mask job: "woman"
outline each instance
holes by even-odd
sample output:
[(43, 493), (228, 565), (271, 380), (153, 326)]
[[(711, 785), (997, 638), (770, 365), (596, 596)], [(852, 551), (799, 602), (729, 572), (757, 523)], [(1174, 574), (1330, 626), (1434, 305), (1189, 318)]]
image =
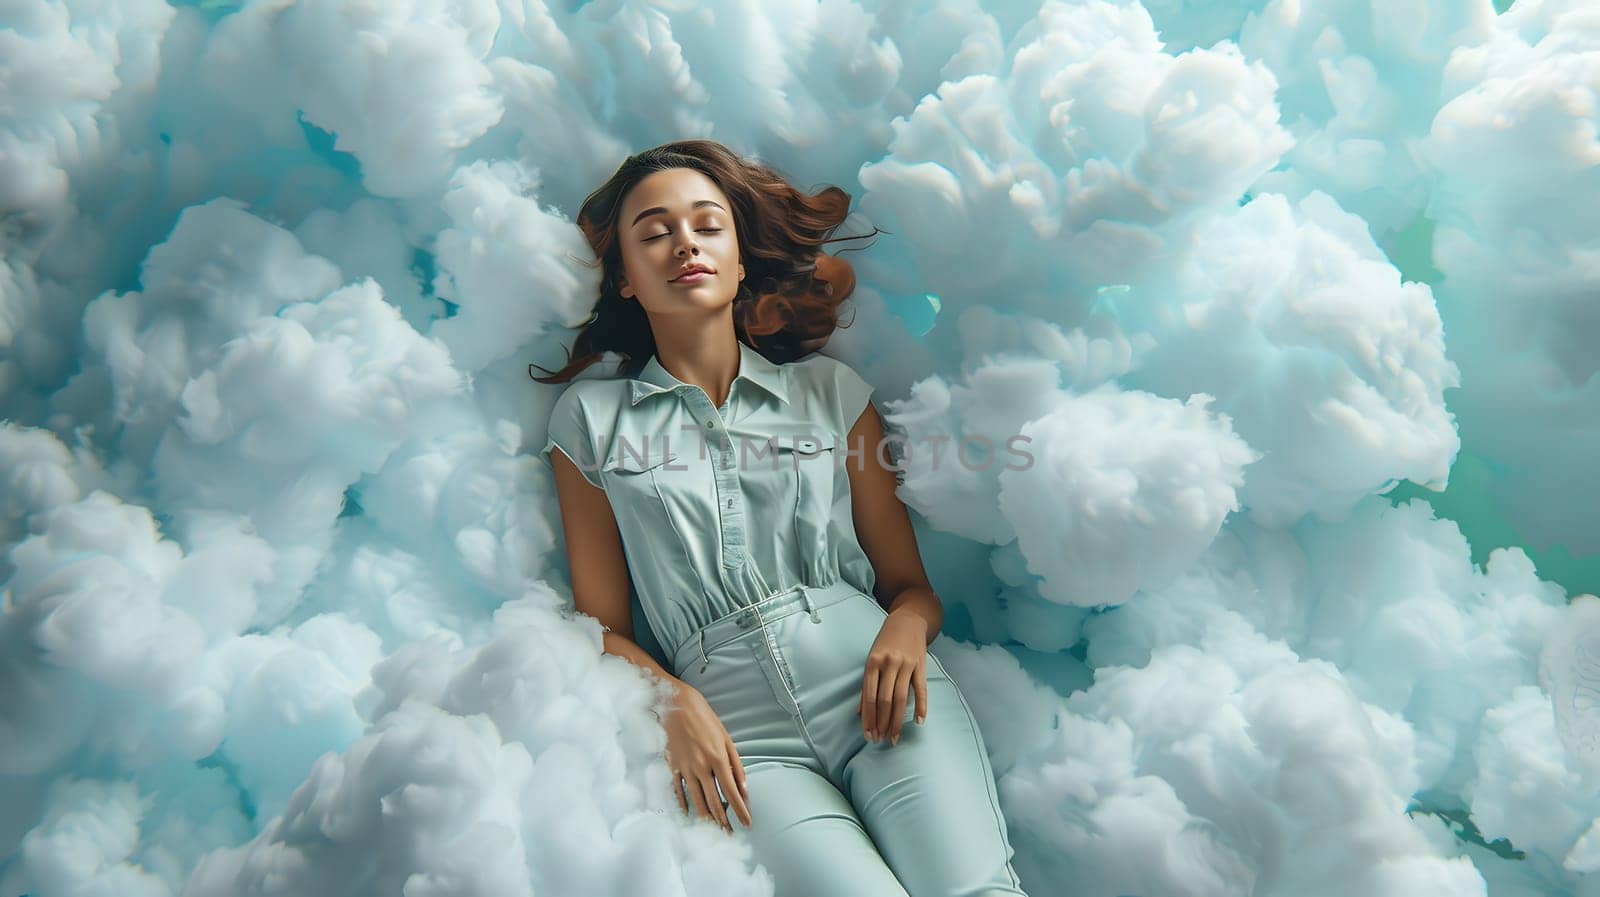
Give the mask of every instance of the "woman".
[[(942, 607), (926, 578), (894, 472), (881, 458), (882, 422), (868, 399), (872, 388), (845, 364), (810, 351), (837, 327), (836, 309), (854, 286), (847, 264), (819, 252), (848, 212), (849, 196), (836, 187), (803, 195), (770, 168), (740, 158), (713, 141), (688, 139), (631, 156), (584, 204), (577, 219), (604, 271), (600, 298), (564, 368), (540, 382), (566, 382), (609, 349), (624, 357), (620, 376), (573, 381), (556, 402), (543, 454), (554, 470), (576, 608), (603, 624), (605, 649), (668, 681), (675, 696), (663, 722), (680, 804), (732, 831), (730, 807), (782, 897), (818, 895), (1022, 895), (981, 736), (957, 687), (927, 649), (942, 624)], [(650, 629), (673, 668), (664, 667), (635, 641), (629, 597), (630, 573)]]

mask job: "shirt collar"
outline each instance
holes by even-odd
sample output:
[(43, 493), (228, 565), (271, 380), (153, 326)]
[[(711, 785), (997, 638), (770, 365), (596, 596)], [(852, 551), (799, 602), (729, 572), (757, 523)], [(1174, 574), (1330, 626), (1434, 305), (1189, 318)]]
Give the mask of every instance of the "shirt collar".
[[(788, 400), (781, 367), (768, 360), (758, 352), (736, 339), (740, 355), (740, 368), (735, 380), (748, 380), (787, 404)], [(671, 391), (688, 385), (679, 380), (663, 367), (653, 353), (637, 378), (630, 379), (631, 403), (635, 405), (646, 396)]]

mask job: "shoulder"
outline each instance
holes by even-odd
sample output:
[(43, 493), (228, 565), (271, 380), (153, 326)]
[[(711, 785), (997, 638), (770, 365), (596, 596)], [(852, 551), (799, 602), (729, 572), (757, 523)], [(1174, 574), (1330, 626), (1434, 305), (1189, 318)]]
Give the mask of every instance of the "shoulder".
[(795, 392), (806, 397), (808, 407), (832, 423), (841, 433), (847, 432), (863, 411), (874, 388), (848, 364), (833, 357), (813, 353), (789, 363), (788, 367), (792, 368), (790, 386)]
[(849, 364), (836, 358), (818, 353), (813, 353), (791, 362), (813, 382), (833, 388), (843, 387), (847, 390), (858, 389), (868, 382)]
[(802, 384), (829, 390), (836, 390), (840, 384), (851, 385), (865, 381), (850, 365), (836, 358), (814, 352), (786, 364), (793, 379)]
[(587, 378), (570, 381), (557, 399), (552, 409), (552, 415), (563, 415), (586, 419), (605, 416), (608, 409), (613, 410), (627, 398), (627, 380), (620, 378)]

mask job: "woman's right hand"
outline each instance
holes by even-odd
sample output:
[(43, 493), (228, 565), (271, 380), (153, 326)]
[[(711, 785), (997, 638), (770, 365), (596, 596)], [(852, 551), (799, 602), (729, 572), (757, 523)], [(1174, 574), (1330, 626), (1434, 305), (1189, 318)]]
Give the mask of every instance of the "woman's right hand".
[(745, 774), (737, 749), (718, 716), (698, 690), (686, 684), (679, 684), (670, 711), (662, 722), (667, 736), (667, 762), (674, 775), (674, 791), (684, 813), (690, 812), (683, 792), (686, 786), (699, 814), (715, 820), (727, 831), (733, 831), (718, 793), (718, 785), (747, 828), (751, 825)]

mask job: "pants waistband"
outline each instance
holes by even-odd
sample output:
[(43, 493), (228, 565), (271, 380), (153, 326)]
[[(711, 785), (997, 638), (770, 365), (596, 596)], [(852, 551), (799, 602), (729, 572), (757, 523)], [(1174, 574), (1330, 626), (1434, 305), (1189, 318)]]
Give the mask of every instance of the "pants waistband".
[(694, 632), (679, 645), (673, 657), (675, 675), (693, 663), (707, 663), (709, 653), (724, 644), (797, 612), (808, 611), (814, 621), (820, 622), (819, 609), (858, 596), (874, 601), (846, 581), (841, 580), (826, 586), (797, 585), (772, 594), (755, 604), (730, 613), (707, 624)]

